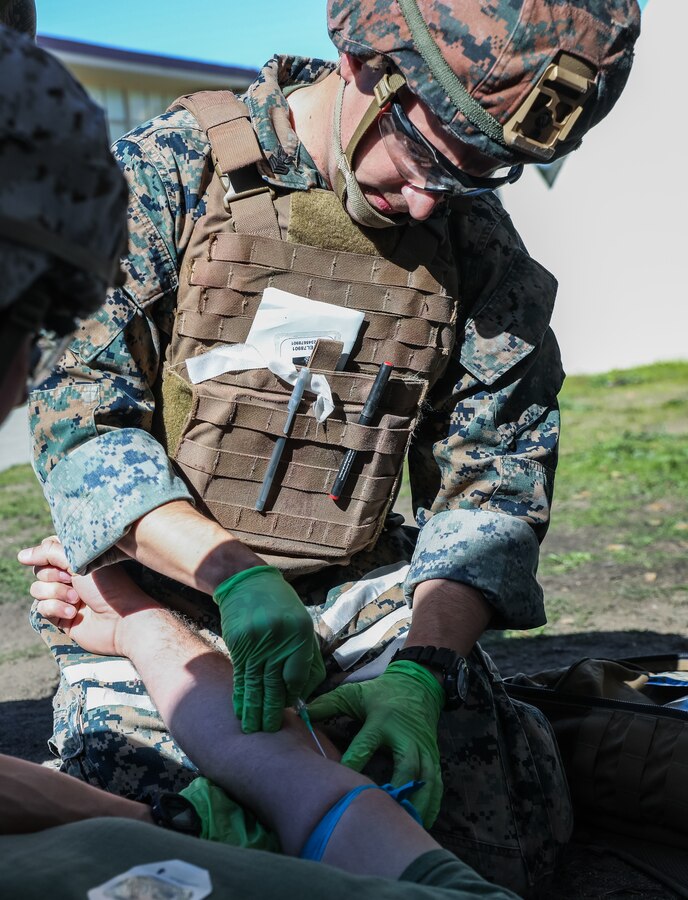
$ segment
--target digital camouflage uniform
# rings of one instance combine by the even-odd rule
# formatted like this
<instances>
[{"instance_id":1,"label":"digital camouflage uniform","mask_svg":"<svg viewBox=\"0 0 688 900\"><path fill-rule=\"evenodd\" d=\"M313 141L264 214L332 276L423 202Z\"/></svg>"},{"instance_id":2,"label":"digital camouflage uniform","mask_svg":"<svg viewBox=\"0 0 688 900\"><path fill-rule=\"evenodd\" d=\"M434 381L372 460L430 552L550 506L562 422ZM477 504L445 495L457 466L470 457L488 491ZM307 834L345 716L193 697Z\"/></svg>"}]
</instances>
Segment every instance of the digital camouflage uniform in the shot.
<instances>
[{"instance_id":1,"label":"digital camouflage uniform","mask_svg":"<svg viewBox=\"0 0 688 900\"><path fill-rule=\"evenodd\" d=\"M556 395L563 379L557 345L548 325L556 288L554 278L529 256L495 196L475 201L469 213L437 219L454 244L459 270L462 315L450 364L429 396L408 457L418 531L391 518L373 550L357 555L347 567L334 567L296 581L297 590L311 607L330 675L324 690L368 667L363 678L381 670L408 630L413 587L426 579L447 578L479 588L492 605L494 628L530 628L545 622L541 590L535 578L539 544L547 528L559 429ZM114 151L130 184L130 249L125 286L112 292L105 307L83 326L61 367L29 398L35 465L72 568L82 572L101 561L136 519L162 503L191 496L154 436L158 377L173 316L180 268L191 230L204 209L204 193L212 175L206 136L188 111L175 109L118 140ZM484 872L502 872L503 883L524 884L552 869L556 845L566 839L570 826L567 791L544 722L532 720L528 739L515 723L516 744L508 749L496 720L512 708L496 713L487 664L475 650L469 699L461 711L443 716L440 732L446 798L435 830L442 841ZM54 747L66 771L115 792L140 797L152 789L178 789L193 778L194 768L165 730L133 667L126 660L92 657L35 614L32 618L61 665L61 684L56 698ZM326 187L290 125L283 87L309 83L333 70L332 63L277 56L267 64L245 97L267 161L262 174L269 183L297 191ZM217 647L219 623L210 599L131 563L131 575L151 594L193 618ZM520 781L523 796L504 799L518 779L512 767L532 765L533 744L542 744L541 770Z\"/></svg>"}]
</instances>

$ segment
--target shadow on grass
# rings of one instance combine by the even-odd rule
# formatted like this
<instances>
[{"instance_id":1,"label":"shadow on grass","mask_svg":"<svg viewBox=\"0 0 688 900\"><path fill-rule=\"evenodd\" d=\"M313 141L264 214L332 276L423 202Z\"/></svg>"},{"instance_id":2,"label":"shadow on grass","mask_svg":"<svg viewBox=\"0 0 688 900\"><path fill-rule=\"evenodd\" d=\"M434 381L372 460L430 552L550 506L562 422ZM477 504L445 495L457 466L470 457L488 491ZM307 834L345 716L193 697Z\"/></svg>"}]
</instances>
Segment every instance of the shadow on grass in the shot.
<instances>
[{"instance_id":1,"label":"shadow on grass","mask_svg":"<svg viewBox=\"0 0 688 900\"><path fill-rule=\"evenodd\" d=\"M632 631L619 631L583 632L560 635L540 635L532 637L517 637L507 636L502 632L488 632L481 641L481 646L489 653L504 676L519 672L534 673L548 669L564 667L583 657L604 658L620 658L677 653L688 653L688 635L670 634L636 630Z\"/></svg>"},{"instance_id":2,"label":"shadow on grass","mask_svg":"<svg viewBox=\"0 0 688 900\"><path fill-rule=\"evenodd\" d=\"M52 732L52 697L48 696L39 699L7 701L0 703L0 752L34 762L40 763L50 758L50 752L47 745L47 741Z\"/></svg>"}]
</instances>

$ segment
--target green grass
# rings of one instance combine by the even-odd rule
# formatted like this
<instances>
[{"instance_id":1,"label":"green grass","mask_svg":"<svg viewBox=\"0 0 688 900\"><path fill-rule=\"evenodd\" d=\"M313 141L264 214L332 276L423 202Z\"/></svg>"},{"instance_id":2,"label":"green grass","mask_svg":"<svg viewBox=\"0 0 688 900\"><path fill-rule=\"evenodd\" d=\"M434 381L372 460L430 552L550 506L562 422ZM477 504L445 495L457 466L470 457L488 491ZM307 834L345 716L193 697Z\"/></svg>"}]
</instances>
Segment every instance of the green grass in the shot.
<instances>
[{"instance_id":1,"label":"green grass","mask_svg":"<svg viewBox=\"0 0 688 900\"><path fill-rule=\"evenodd\" d=\"M0 473L0 603L13 602L26 603L28 588L32 580L32 573L16 561L16 553L23 547L34 545L53 532L52 522L42 490L29 465L13 467Z\"/></svg>"},{"instance_id":2,"label":"green grass","mask_svg":"<svg viewBox=\"0 0 688 900\"><path fill-rule=\"evenodd\" d=\"M559 575L564 575L593 560L594 554L588 551L574 551L566 553L551 553L543 554L540 571L544 574Z\"/></svg>"},{"instance_id":3,"label":"green grass","mask_svg":"<svg viewBox=\"0 0 688 900\"><path fill-rule=\"evenodd\" d=\"M569 377L561 394L562 420L562 450L556 485L554 527L572 530L594 525L616 531L625 538L618 541L634 548L663 540L676 540L686 516L686 499L688 495L688 363L663 363L604 375Z\"/></svg>"}]
</instances>

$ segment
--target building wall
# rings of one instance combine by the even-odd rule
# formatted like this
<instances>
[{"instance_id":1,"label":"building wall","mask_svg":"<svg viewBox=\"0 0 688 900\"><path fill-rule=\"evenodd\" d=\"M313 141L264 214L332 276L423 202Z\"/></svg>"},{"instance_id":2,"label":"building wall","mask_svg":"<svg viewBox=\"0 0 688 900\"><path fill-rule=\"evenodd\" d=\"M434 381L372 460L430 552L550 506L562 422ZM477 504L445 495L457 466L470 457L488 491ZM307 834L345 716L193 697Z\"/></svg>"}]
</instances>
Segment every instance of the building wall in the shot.
<instances>
[{"instance_id":1,"label":"building wall","mask_svg":"<svg viewBox=\"0 0 688 900\"><path fill-rule=\"evenodd\" d=\"M67 62L68 67L84 86L93 99L103 107L107 113L111 139L114 140L135 126L163 112L177 97L200 90L219 89L217 78L209 79L192 72L186 77L163 77L153 74L102 67L95 67ZM241 91L246 87L246 81L223 84L225 88Z\"/></svg>"},{"instance_id":2,"label":"building wall","mask_svg":"<svg viewBox=\"0 0 688 900\"><path fill-rule=\"evenodd\" d=\"M254 70L209 64L166 57L151 56L122 50L39 36L39 44L55 54L83 85L96 102L104 108L107 114L111 140L115 140L135 126L163 112L179 96L201 90L229 89L238 92L243 92L256 75Z\"/></svg>"},{"instance_id":3,"label":"building wall","mask_svg":"<svg viewBox=\"0 0 688 900\"><path fill-rule=\"evenodd\" d=\"M104 108L107 114L110 137L113 141L130 130L135 126L162 113L178 95L160 89L147 91L131 90L114 85L106 86L91 85L85 82L85 86L93 99Z\"/></svg>"},{"instance_id":4,"label":"building wall","mask_svg":"<svg viewBox=\"0 0 688 900\"><path fill-rule=\"evenodd\" d=\"M684 0L650 0L643 13L642 30L628 87L609 117L587 136L582 147L566 161L551 191L535 169L527 170L520 182L503 190L503 200L531 253L559 278L559 290L553 322L562 350L565 368L571 373L591 373L673 359L688 359L688 294L684 264L688 245L685 212L688 202L688 180L682 174L685 170L685 124L680 92L684 74L684 36L688 31L688 3Z\"/></svg>"}]
</instances>

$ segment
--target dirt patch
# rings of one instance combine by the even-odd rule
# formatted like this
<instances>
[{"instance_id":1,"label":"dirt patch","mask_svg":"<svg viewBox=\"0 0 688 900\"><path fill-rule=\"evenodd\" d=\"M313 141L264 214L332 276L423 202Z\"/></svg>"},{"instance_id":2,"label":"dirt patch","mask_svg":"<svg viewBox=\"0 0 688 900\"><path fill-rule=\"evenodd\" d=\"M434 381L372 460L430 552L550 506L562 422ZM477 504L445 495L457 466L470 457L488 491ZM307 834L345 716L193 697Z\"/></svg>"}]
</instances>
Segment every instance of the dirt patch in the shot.
<instances>
[{"instance_id":1,"label":"dirt patch","mask_svg":"<svg viewBox=\"0 0 688 900\"><path fill-rule=\"evenodd\" d=\"M11 754L36 762L43 762L49 758L47 742L52 730L52 700L57 684L57 667L42 641L29 626L27 617L29 605L28 600L26 605L18 603L0 605L0 707L2 723L0 730L0 752Z\"/></svg>"}]
</instances>

